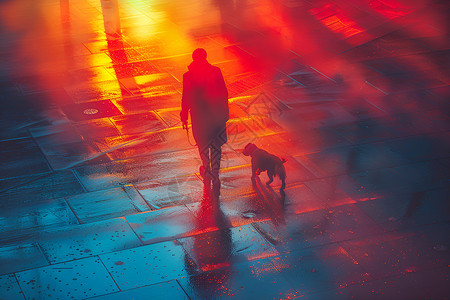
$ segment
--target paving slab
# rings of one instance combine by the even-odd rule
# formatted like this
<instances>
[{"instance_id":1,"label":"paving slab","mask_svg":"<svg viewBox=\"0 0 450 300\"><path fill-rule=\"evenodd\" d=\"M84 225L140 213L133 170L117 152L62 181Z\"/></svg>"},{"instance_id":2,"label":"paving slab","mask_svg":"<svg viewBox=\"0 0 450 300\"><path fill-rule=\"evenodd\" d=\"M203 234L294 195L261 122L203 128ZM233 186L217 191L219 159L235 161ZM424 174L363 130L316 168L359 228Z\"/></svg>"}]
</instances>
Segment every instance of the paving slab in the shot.
<instances>
[{"instance_id":1,"label":"paving slab","mask_svg":"<svg viewBox=\"0 0 450 300\"><path fill-rule=\"evenodd\" d=\"M8 275L4 275L0 276L0 290L1 288L0 297L2 299L19 300L23 300L24 298L23 294L20 288L16 278L13 273Z\"/></svg>"},{"instance_id":2,"label":"paving slab","mask_svg":"<svg viewBox=\"0 0 450 300\"><path fill-rule=\"evenodd\" d=\"M448 142L448 132L443 132L441 133L430 134L424 135L419 135L413 136L391 141L388 142L388 145L392 151L399 153L414 162L428 160L436 158L444 158L448 157L448 150L450 146Z\"/></svg>"},{"instance_id":3,"label":"paving slab","mask_svg":"<svg viewBox=\"0 0 450 300\"><path fill-rule=\"evenodd\" d=\"M335 242L347 240L368 236L376 236L383 233L384 229L373 220L362 210L354 204L346 204L348 205L335 206L327 209L329 216L329 229L332 233Z\"/></svg>"},{"instance_id":4,"label":"paving slab","mask_svg":"<svg viewBox=\"0 0 450 300\"><path fill-rule=\"evenodd\" d=\"M321 292L308 295L308 299L314 300L325 299L331 299L342 300L351 298L360 299L378 299L382 298L391 299L410 299L419 298L440 299L445 298L447 294L448 271L448 267L444 268L431 270L416 273L412 272L393 277L387 278L380 280L369 281L359 285L353 285L340 289L334 290L327 292Z\"/></svg>"},{"instance_id":5,"label":"paving slab","mask_svg":"<svg viewBox=\"0 0 450 300\"><path fill-rule=\"evenodd\" d=\"M352 99L347 99L338 102L339 106L343 107L347 111L360 120L382 117L386 115L386 112L379 107L374 105L365 99L361 98L356 98Z\"/></svg>"},{"instance_id":6,"label":"paving slab","mask_svg":"<svg viewBox=\"0 0 450 300\"><path fill-rule=\"evenodd\" d=\"M281 298L286 299L293 298L299 294L293 287L293 285L280 276L278 269L268 260L257 260L257 261L245 263L241 265L232 267L228 267L181 279L178 280L183 288L191 299L206 299L210 298L217 299L229 299L231 296L239 299L246 299L253 298L264 299Z\"/></svg>"},{"instance_id":7,"label":"paving slab","mask_svg":"<svg viewBox=\"0 0 450 300\"><path fill-rule=\"evenodd\" d=\"M367 170L379 169L399 165L410 163L411 161L393 151L384 143L371 143L367 144L348 147L339 147L328 149L318 152L296 157L301 163L309 168L316 176L320 178L361 172Z\"/></svg>"},{"instance_id":8,"label":"paving slab","mask_svg":"<svg viewBox=\"0 0 450 300\"><path fill-rule=\"evenodd\" d=\"M101 101L94 101L85 103L75 104L70 105L62 107L63 110L70 120L79 121L101 118L109 117L119 115L121 115L121 113L114 104L109 100L103 100Z\"/></svg>"},{"instance_id":9,"label":"paving slab","mask_svg":"<svg viewBox=\"0 0 450 300\"><path fill-rule=\"evenodd\" d=\"M100 258L111 275L121 290L129 290L137 287L141 287L154 284L189 276L197 269L192 259L183 249L180 244L174 241L168 241L121 251L100 255Z\"/></svg>"},{"instance_id":10,"label":"paving slab","mask_svg":"<svg viewBox=\"0 0 450 300\"><path fill-rule=\"evenodd\" d=\"M181 130L181 128L171 128L171 129L154 132L143 133L134 135L121 135L100 139L93 140L93 144L112 161L128 159L138 156L144 156L149 154L168 153L183 150L187 150L193 148L189 143L186 136L186 133Z\"/></svg>"},{"instance_id":11,"label":"paving slab","mask_svg":"<svg viewBox=\"0 0 450 300\"><path fill-rule=\"evenodd\" d=\"M6 180L1 181L2 186L4 189L0 195L0 199L2 199L0 207L22 207L24 203L62 197L75 194L82 193L84 190L74 174L71 170L62 170L64 171L59 171L23 178L20 181L16 179Z\"/></svg>"},{"instance_id":12,"label":"paving slab","mask_svg":"<svg viewBox=\"0 0 450 300\"><path fill-rule=\"evenodd\" d=\"M123 218L118 218L109 220L79 225L52 231L41 232L39 239L39 245L45 255L51 263L55 263L72 260L135 247L141 245L141 243L128 224Z\"/></svg>"},{"instance_id":13,"label":"paving slab","mask_svg":"<svg viewBox=\"0 0 450 300\"><path fill-rule=\"evenodd\" d=\"M408 159L399 153L393 151L388 147L389 142L384 143L383 142L379 143L371 143L362 145L358 145L358 152L356 152L354 157L350 156L350 160L351 164L358 166L352 169L357 172L364 170L380 169L388 167L394 167L404 165L410 163Z\"/></svg>"},{"instance_id":14,"label":"paving slab","mask_svg":"<svg viewBox=\"0 0 450 300\"><path fill-rule=\"evenodd\" d=\"M408 271L412 270L416 271L440 268L448 266L449 262L448 247L450 243L450 239L448 235L449 229L448 223L443 222L424 226L402 230L399 232L406 236L404 243L401 245L403 252L403 254L411 267Z\"/></svg>"},{"instance_id":15,"label":"paving slab","mask_svg":"<svg viewBox=\"0 0 450 300\"><path fill-rule=\"evenodd\" d=\"M75 171L80 180L87 190L91 191L124 185L130 183L134 183L148 181L158 178L167 178L179 175L184 175L191 174L198 170L199 163L200 159L197 150L193 149L187 150L168 153L161 153L153 155L144 156L117 161L105 164L92 165L76 168Z\"/></svg>"},{"instance_id":16,"label":"paving slab","mask_svg":"<svg viewBox=\"0 0 450 300\"><path fill-rule=\"evenodd\" d=\"M23 238L26 239L31 237L41 231L53 228L53 229L80 223L67 203L64 198L58 198L56 199L52 199L28 201L16 206L7 206L2 209L2 217L0 221L0 239L4 244L14 241L19 241Z\"/></svg>"},{"instance_id":17,"label":"paving slab","mask_svg":"<svg viewBox=\"0 0 450 300\"><path fill-rule=\"evenodd\" d=\"M227 86L229 97L235 97L243 94L250 91L253 93L255 89L256 89L268 82L270 82L270 78L259 72L256 72L249 75L246 74L245 78L240 79L233 82L227 82Z\"/></svg>"},{"instance_id":18,"label":"paving slab","mask_svg":"<svg viewBox=\"0 0 450 300\"><path fill-rule=\"evenodd\" d=\"M188 204L187 207L194 215L197 219L196 225L198 229L204 232L225 228L236 227L249 224L253 222L270 219L274 215L269 212L269 207L263 207L262 200L256 195L248 195L237 198L220 199L218 202L220 206L215 205L217 202L207 196L203 197L199 202Z\"/></svg>"},{"instance_id":19,"label":"paving slab","mask_svg":"<svg viewBox=\"0 0 450 300\"><path fill-rule=\"evenodd\" d=\"M84 139L95 139L108 137L115 136L119 135L119 132L109 118L100 118L102 119L97 119L76 123L75 126L77 130Z\"/></svg>"},{"instance_id":20,"label":"paving slab","mask_svg":"<svg viewBox=\"0 0 450 300\"><path fill-rule=\"evenodd\" d=\"M115 64L112 66L107 66L106 69L118 79L134 77L135 76L139 76L151 74L158 73L158 70L152 62L147 60L136 62L126 62ZM112 50L109 54L113 56L116 55L118 50Z\"/></svg>"},{"instance_id":21,"label":"paving slab","mask_svg":"<svg viewBox=\"0 0 450 300\"><path fill-rule=\"evenodd\" d=\"M241 262L256 260L278 255L278 251L250 224L238 227L216 230L178 240L186 251L194 260L197 266L203 271L207 271L217 269Z\"/></svg>"},{"instance_id":22,"label":"paving slab","mask_svg":"<svg viewBox=\"0 0 450 300\"><path fill-rule=\"evenodd\" d=\"M299 147L298 146L299 138L291 135L287 131L281 132L271 135L261 136L255 139L254 144L263 149L280 157L284 157L291 156L295 153L294 149L298 151L301 151L295 148ZM243 157L248 162L250 157Z\"/></svg>"},{"instance_id":23,"label":"paving slab","mask_svg":"<svg viewBox=\"0 0 450 300\"><path fill-rule=\"evenodd\" d=\"M72 67L75 69L80 69L89 67L93 67L106 65L112 62L110 57L108 56L104 53L92 53L94 54L84 55L74 56L74 59L72 63ZM94 63L91 63L92 59L94 59ZM104 42L103 40L103 44L107 44Z\"/></svg>"},{"instance_id":24,"label":"paving slab","mask_svg":"<svg viewBox=\"0 0 450 300\"><path fill-rule=\"evenodd\" d=\"M187 67L191 61L191 54L189 53L184 53L182 54L170 57L165 57L163 56L158 59L156 59L152 60L152 62L160 71L164 71L170 73L172 73L178 71L179 75L177 78L180 80L182 79L182 74L187 71L186 65Z\"/></svg>"},{"instance_id":25,"label":"paving slab","mask_svg":"<svg viewBox=\"0 0 450 300\"><path fill-rule=\"evenodd\" d=\"M179 101L176 101L172 107L168 108L161 107L155 111L165 124L167 124L169 127L180 126L182 125L180 116L181 108L181 95L178 100Z\"/></svg>"},{"instance_id":26,"label":"paving slab","mask_svg":"<svg viewBox=\"0 0 450 300\"><path fill-rule=\"evenodd\" d=\"M363 169L358 162L358 158L363 156L360 150L356 145L351 147L342 147L329 149L319 152L308 154L304 156L297 157L302 164L302 165L306 165L313 171L315 176L319 178L327 177L346 174L356 172L359 170Z\"/></svg>"},{"instance_id":27,"label":"paving slab","mask_svg":"<svg viewBox=\"0 0 450 300\"><path fill-rule=\"evenodd\" d=\"M120 79L121 84L122 84L134 95L139 95L144 94L148 96L159 96L172 95L177 94L177 88L181 87L180 83L167 73L158 73L154 74L138 76L134 76L133 78L124 78Z\"/></svg>"},{"instance_id":28,"label":"paving slab","mask_svg":"<svg viewBox=\"0 0 450 300\"><path fill-rule=\"evenodd\" d=\"M42 250L37 243L25 243L18 241L16 244L8 246L2 246L0 249L0 263L1 261L0 273L4 274L16 272L28 269L38 268L49 264L47 259Z\"/></svg>"},{"instance_id":29,"label":"paving slab","mask_svg":"<svg viewBox=\"0 0 450 300\"><path fill-rule=\"evenodd\" d=\"M223 170L219 173L219 175L221 182L221 194L223 198L232 198L238 195L243 195L248 194L253 192L251 177L251 167L249 159L247 163L236 168L231 168ZM268 177L263 173L260 178L264 177Z\"/></svg>"},{"instance_id":30,"label":"paving slab","mask_svg":"<svg viewBox=\"0 0 450 300\"><path fill-rule=\"evenodd\" d=\"M1 118L0 125L2 129L0 132L0 140L5 140L19 138L24 138L31 137L27 129L27 124L29 124L30 120L17 120L17 117L13 113L9 111L8 113L3 113Z\"/></svg>"},{"instance_id":31,"label":"paving slab","mask_svg":"<svg viewBox=\"0 0 450 300\"><path fill-rule=\"evenodd\" d=\"M158 299L162 300L167 299L190 299L185 293L179 284L175 281L162 282L164 283L155 284L139 288L135 288L130 290L113 293L102 296L93 297L87 299L108 300L118 300L126 298L130 298L138 300L143 300L148 299L149 295L153 299Z\"/></svg>"},{"instance_id":32,"label":"paving slab","mask_svg":"<svg viewBox=\"0 0 450 300\"><path fill-rule=\"evenodd\" d=\"M126 135L144 133L153 131L157 131L161 129L165 128L165 126L157 116L152 112L147 112L147 113L128 115L113 117L111 119L113 123L122 135Z\"/></svg>"},{"instance_id":33,"label":"paving slab","mask_svg":"<svg viewBox=\"0 0 450 300\"><path fill-rule=\"evenodd\" d=\"M407 191L411 188L421 188L413 186L409 181L406 174L399 174L395 172L389 168L383 168L385 169L372 170L358 173L354 173L350 175L358 184L366 190L376 193L381 196L385 196L394 193L399 193Z\"/></svg>"},{"instance_id":34,"label":"paving slab","mask_svg":"<svg viewBox=\"0 0 450 300\"><path fill-rule=\"evenodd\" d=\"M64 87L67 93L74 102L79 103L101 101L107 101L108 104L110 98L111 99L122 97L128 97L133 95L128 90L116 80L110 80L94 83L79 83ZM74 109L73 112L80 112L79 108L91 109L90 105L83 104L82 106L68 107L68 110ZM108 105L113 115L119 115L121 112ZM74 114L74 119L85 119L84 115ZM105 112L108 116L107 109L106 111L100 107L102 112ZM95 114L89 118L94 118L99 115ZM98 109L95 106L94 109ZM106 56L103 52L102 54Z\"/></svg>"},{"instance_id":35,"label":"paving slab","mask_svg":"<svg viewBox=\"0 0 450 300\"><path fill-rule=\"evenodd\" d=\"M36 141L40 140L42 142L53 142L58 141L59 143L63 143L78 142L82 140L81 136L77 131L75 126L70 122L64 114L62 110L58 110L58 114L61 114L61 116L57 116L55 119L51 118L51 120L46 120L48 117L45 118L43 122L40 122L29 128L30 133L36 140Z\"/></svg>"},{"instance_id":36,"label":"paving slab","mask_svg":"<svg viewBox=\"0 0 450 300\"><path fill-rule=\"evenodd\" d=\"M297 215L286 216L286 224L283 226L278 226L270 221L259 222L252 225L281 253L284 253L306 248L314 247L320 245L325 245L333 242L332 230L330 228L329 230L330 224L329 216L326 211L321 210L304 213Z\"/></svg>"},{"instance_id":37,"label":"paving slab","mask_svg":"<svg viewBox=\"0 0 450 300\"><path fill-rule=\"evenodd\" d=\"M335 127L336 132L354 144L360 144L373 142L385 140L390 139L396 137L395 128L389 127L391 126L386 126L382 120L367 119L367 120L346 124L339 126Z\"/></svg>"},{"instance_id":38,"label":"paving slab","mask_svg":"<svg viewBox=\"0 0 450 300\"><path fill-rule=\"evenodd\" d=\"M430 119L426 117L420 112L411 112L407 113L403 112L404 113L398 113L390 116L387 125L394 127L399 137L414 135L420 135L427 134L438 133L443 131L437 124L433 123Z\"/></svg>"},{"instance_id":39,"label":"paving slab","mask_svg":"<svg viewBox=\"0 0 450 300\"><path fill-rule=\"evenodd\" d=\"M433 90L420 90L418 91L407 91L399 93L376 98L371 97L367 101L374 105L385 112L389 114L399 114L407 112L420 112L424 110L444 108L446 104L444 100L435 95L431 91Z\"/></svg>"},{"instance_id":40,"label":"paving slab","mask_svg":"<svg viewBox=\"0 0 450 300\"><path fill-rule=\"evenodd\" d=\"M448 116L447 115L443 115L441 110L439 109L434 109L430 110L422 111L422 114L432 121L435 125L436 124L441 130L438 131L448 131L450 126L450 121Z\"/></svg>"},{"instance_id":41,"label":"paving slab","mask_svg":"<svg viewBox=\"0 0 450 300\"><path fill-rule=\"evenodd\" d=\"M311 69L309 70L303 70L290 73L289 76L297 82L306 87L318 85L325 86L333 83L331 80L315 71Z\"/></svg>"},{"instance_id":42,"label":"paving slab","mask_svg":"<svg viewBox=\"0 0 450 300\"><path fill-rule=\"evenodd\" d=\"M308 181L304 183L307 187L311 189L321 200L325 202L328 207L333 207L339 205L354 203L361 198L369 198L372 194L367 195L365 191L357 194L357 197L350 193L354 191L355 189L359 191L361 188L359 184L346 175L342 176L339 176L323 178L315 180ZM362 197L359 195L362 194Z\"/></svg>"},{"instance_id":43,"label":"paving slab","mask_svg":"<svg viewBox=\"0 0 450 300\"><path fill-rule=\"evenodd\" d=\"M16 273L17 278L26 298L67 299L80 299L113 292L119 290L117 286L97 256L85 259L63 263Z\"/></svg>"},{"instance_id":44,"label":"paving slab","mask_svg":"<svg viewBox=\"0 0 450 300\"><path fill-rule=\"evenodd\" d=\"M293 185L286 188L285 193L283 200L283 204L285 213L296 214L300 214L311 211L315 211L324 209L331 206L330 205L310 189L306 184L302 183L297 183Z\"/></svg>"},{"instance_id":45,"label":"paving slab","mask_svg":"<svg viewBox=\"0 0 450 300\"><path fill-rule=\"evenodd\" d=\"M98 82L110 80L112 80L115 78L102 66L98 66L100 67L87 68L79 69L70 71L69 74L71 81L76 82Z\"/></svg>"},{"instance_id":46,"label":"paving slab","mask_svg":"<svg viewBox=\"0 0 450 300\"><path fill-rule=\"evenodd\" d=\"M73 211L73 212L82 223L87 223L114 218L149 210L149 208L143 200L139 198L131 199L125 191L121 188L112 188L112 189L90 192L72 196L66 198L68 203Z\"/></svg>"},{"instance_id":47,"label":"paving slab","mask_svg":"<svg viewBox=\"0 0 450 300\"><path fill-rule=\"evenodd\" d=\"M131 48L128 49L122 49L112 50L108 49L108 55L113 59L114 63L119 64L125 64L129 62L140 61L144 60L146 58L135 49Z\"/></svg>"},{"instance_id":48,"label":"paving slab","mask_svg":"<svg viewBox=\"0 0 450 300\"><path fill-rule=\"evenodd\" d=\"M258 137L272 134L282 132L284 131L280 126L271 119L266 116L251 116L247 118L240 118L228 121L227 125L228 145L229 146L234 149L243 149L247 143L255 141Z\"/></svg>"},{"instance_id":49,"label":"paving slab","mask_svg":"<svg viewBox=\"0 0 450 300\"><path fill-rule=\"evenodd\" d=\"M343 205L319 210L315 210L308 212L295 215L291 213L286 213L285 223L281 226L268 221L253 224L267 239L271 241L280 252L285 252L298 250L356 238L366 236L376 235L384 232L384 229L371 219L361 210L353 205Z\"/></svg>"},{"instance_id":50,"label":"paving slab","mask_svg":"<svg viewBox=\"0 0 450 300\"><path fill-rule=\"evenodd\" d=\"M281 275L291 283L292 287L299 291L300 295L307 295L327 290L338 289L350 285L367 281L373 279L366 272L362 266L357 264L351 255L350 255L341 247L337 245L327 245L322 247L307 249L288 253L272 259L273 264L280 270Z\"/></svg>"},{"instance_id":51,"label":"paving slab","mask_svg":"<svg viewBox=\"0 0 450 300\"><path fill-rule=\"evenodd\" d=\"M163 241L172 240L181 237L196 234L195 219L194 215L184 206L174 206L168 208L127 216L125 218L133 230L144 244L151 244Z\"/></svg>"},{"instance_id":52,"label":"paving slab","mask_svg":"<svg viewBox=\"0 0 450 300\"><path fill-rule=\"evenodd\" d=\"M382 37L378 39L374 42L379 47L383 49L388 51L392 56L396 57L413 54L424 53L429 52L429 48L427 46L416 43L407 38L408 37L401 33L397 32L393 32Z\"/></svg>"},{"instance_id":53,"label":"paving slab","mask_svg":"<svg viewBox=\"0 0 450 300\"><path fill-rule=\"evenodd\" d=\"M450 94L450 89L447 85L446 87L440 87L432 89L429 90L431 94L438 96L438 97L446 102L448 102L448 97Z\"/></svg>"},{"instance_id":54,"label":"paving slab","mask_svg":"<svg viewBox=\"0 0 450 300\"><path fill-rule=\"evenodd\" d=\"M388 57L390 58L385 58L377 59L365 62L366 65L375 70L381 74L385 75L405 72L405 67L399 60L399 59Z\"/></svg>"},{"instance_id":55,"label":"paving slab","mask_svg":"<svg viewBox=\"0 0 450 300\"><path fill-rule=\"evenodd\" d=\"M181 106L181 93L173 93L175 94L161 95L151 95L146 94L140 95L136 95L129 97L123 97L115 98L114 101L115 104L125 115L130 114L147 113L145 112L153 111L159 109L167 109Z\"/></svg>"},{"instance_id":56,"label":"paving slab","mask_svg":"<svg viewBox=\"0 0 450 300\"><path fill-rule=\"evenodd\" d=\"M36 173L43 173L51 170L44 156L34 141L28 137L23 139L17 139L6 141L1 141L0 146L2 150L2 163L0 169L0 178L5 179L5 178L29 175Z\"/></svg>"},{"instance_id":57,"label":"paving slab","mask_svg":"<svg viewBox=\"0 0 450 300\"><path fill-rule=\"evenodd\" d=\"M440 188L444 188L449 185L450 177L450 168L443 166L438 162L434 160L431 161L419 162L418 163L408 164L392 167L393 171L401 176L405 176L407 181L414 185L420 186L424 190ZM412 188L411 191L415 191Z\"/></svg>"},{"instance_id":58,"label":"paving slab","mask_svg":"<svg viewBox=\"0 0 450 300\"><path fill-rule=\"evenodd\" d=\"M348 126L357 119L336 103L327 101L319 105L311 103L309 105L299 104L295 105L289 104L294 110L286 111L279 117L274 118L277 122L285 128L293 128L297 127L314 128L327 127ZM300 107L301 105L301 109L295 109Z\"/></svg>"},{"instance_id":59,"label":"paving slab","mask_svg":"<svg viewBox=\"0 0 450 300\"><path fill-rule=\"evenodd\" d=\"M424 192L398 194L363 202L356 203L363 211L384 228L390 230L404 228L413 228L414 226L430 224L437 222L445 222L449 220L448 207L446 200L449 196L449 189L437 189Z\"/></svg>"},{"instance_id":60,"label":"paving slab","mask_svg":"<svg viewBox=\"0 0 450 300\"><path fill-rule=\"evenodd\" d=\"M148 204L153 209L158 209L170 206L178 205L191 204L189 203L200 201L203 194L203 182L195 175L191 175L187 176L168 178L165 180L158 180L136 184L136 188Z\"/></svg>"},{"instance_id":61,"label":"paving slab","mask_svg":"<svg viewBox=\"0 0 450 300\"><path fill-rule=\"evenodd\" d=\"M298 128L292 128L288 130L288 134L294 135L301 131L301 136L295 140L295 144L297 148L295 156L300 155L321 151L328 148L332 148L336 147L347 146L351 144L347 139L337 133L332 127L310 128L301 126Z\"/></svg>"},{"instance_id":62,"label":"paving slab","mask_svg":"<svg viewBox=\"0 0 450 300\"><path fill-rule=\"evenodd\" d=\"M436 257L437 252L431 247L426 247L416 244L419 239L414 231L404 231L402 232L391 232L383 235L349 241L340 243L341 247L352 256L355 261L360 265L375 279L381 279L406 273L440 267L445 265L446 260L442 254Z\"/></svg>"},{"instance_id":63,"label":"paving slab","mask_svg":"<svg viewBox=\"0 0 450 300\"><path fill-rule=\"evenodd\" d=\"M78 141L68 142L60 139L60 136L66 134L64 133L55 134L46 136L38 137L36 141L51 166L53 170L60 170L72 168L73 166L80 165L91 159L97 158L104 161L108 161L107 157L101 157L98 152L98 150L91 146L91 144L82 140L80 135Z\"/></svg>"}]
</instances>

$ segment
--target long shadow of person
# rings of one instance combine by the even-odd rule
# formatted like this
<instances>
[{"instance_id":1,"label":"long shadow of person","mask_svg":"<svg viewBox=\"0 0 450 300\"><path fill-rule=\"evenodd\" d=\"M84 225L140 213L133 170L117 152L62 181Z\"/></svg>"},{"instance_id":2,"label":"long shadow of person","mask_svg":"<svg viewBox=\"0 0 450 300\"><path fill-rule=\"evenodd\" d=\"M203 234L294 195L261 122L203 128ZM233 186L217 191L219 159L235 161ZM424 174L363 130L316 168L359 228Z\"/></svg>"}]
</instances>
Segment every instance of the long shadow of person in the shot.
<instances>
[{"instance_id":1,"label":"long shadow of person","mask_svg":"<svg viewBox=\"0 0 450 300\"><path fill-rule=\"evenodd\" d=\"M205 188L204 194L199 209L197 216L196 231L205 233L195 235L185 243L183 245L194 261L196 265L193 265L188 255L185 256L186 267L193 276L188 277L188 284L196 298L205 299L215 298L221 294L226 293L225 284L231 277L232 272L230 268L233 248L231 230L230 232L231 223L224 214L219 206L216 199L210 195L209 191Z\"/></svg>"}]
</instances>

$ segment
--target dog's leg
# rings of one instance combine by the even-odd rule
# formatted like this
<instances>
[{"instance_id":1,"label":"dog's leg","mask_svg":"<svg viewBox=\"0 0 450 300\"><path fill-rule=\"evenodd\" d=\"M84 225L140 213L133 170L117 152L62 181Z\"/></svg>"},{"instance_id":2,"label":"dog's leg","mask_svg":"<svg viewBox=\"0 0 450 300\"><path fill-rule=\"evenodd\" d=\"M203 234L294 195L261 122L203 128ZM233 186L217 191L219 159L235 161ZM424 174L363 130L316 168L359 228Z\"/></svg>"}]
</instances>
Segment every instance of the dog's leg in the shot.
<instances>
[{"instance_id":1,"label":"dog's leg","mask_svg":"<svg viewBox=\"0 0 450 300\"><path fill-rule=\"evenodd\" d=\"M252 179L255 179L258 174L258 169L256 165L252 162Z\"/></svg>"},{"instance_id":2,"label":"dog's leg","mask_svg":"<svg viewBox=\"0 0 450 300\"><path fill-rule=\"evenodd\" d=\"M286 185L285 183L286 175L286 171L284 165L281 165L281 167L278 173L280 175L278 175L280 179L282 182L282 183L280 190L280 194L282 191L283 193Z\"/></svg>"},{"instance_id":3,"label":"dog's leg","mask_svg":"<svg viewBox=\"0 0 450 300\"><path fill-rule=\"evenodd\" d=\"M282 180L282 184L280 190L280 192L284 191L286 184L285 183L285 179L284 178L280 179Z\"/></svg>"},{"instance_id":4,"label":"dog's leg","mask_svg":"<svg viewBox=\"0 0 450 300\"><path fill-rule=\"evenodd\" d=\"M270 171L268 169L267 174L269 178L269 181L266 182L266 185L270 185L273 181L273 176L274 174Z\"/></svg>"}]
</instances>

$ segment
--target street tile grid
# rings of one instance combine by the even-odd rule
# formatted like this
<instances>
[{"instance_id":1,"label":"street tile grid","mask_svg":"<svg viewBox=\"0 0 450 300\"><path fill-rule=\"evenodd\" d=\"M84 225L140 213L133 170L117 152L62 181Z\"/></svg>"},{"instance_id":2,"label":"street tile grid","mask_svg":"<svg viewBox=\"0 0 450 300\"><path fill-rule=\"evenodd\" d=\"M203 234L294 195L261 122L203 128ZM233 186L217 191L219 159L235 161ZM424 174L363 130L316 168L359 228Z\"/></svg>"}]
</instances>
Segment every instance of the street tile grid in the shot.
<instances>
[{"instance_id":1,"label":"street tile grid","mask_svg":"<svg viewBox=\"0 0 450 300\"><path fill-rule=\"evenodd\" d=\"M130 288L124 289L117 287L117 281L109 270L106 274L107 269L102 258L103 256L120 255L120 252L112 252L113 253L96 256L83 259L75 260L57 264L32 270L19 272L15 273L15 277L16 281L10 282L8 284L8 288L7 292L10 292L10 289L16 289L16 285L25 286L30 284L34 285L33 280L27 282L25 278L30 278L29 276L36 272L51 272L54 270L59 273L65 269L71 270L72 268L66 267L67 264L83 265L90 262L98 265L97 272L104 272L108 277L112 276L111 286L114 286L113 290L109 290L100 291L99 294L92 293L92 287L89 291L83 290L80 285L79 288L87 297L104 294L110 292L122 290L123 291L141 287L147 285L135 285ZM275 272L282 274L281 278L293 284L291 276L283 275L284 270L288 270L292 272L292 268L287 269L285 268L293 263L288 264L282 262L283 260L290 257L300 261L304 259L311 260L307 257L310 255L317 255L317 252L324 251L326 252L331 251L334 253L343 253L346 258L354 263L359 264L354 260L358 258L350 256L348 253L349 248L345 246L347 244L357 242L362 239L355 239L357 240L352 240L329 244L314 247L299 251L290 251L286 254L282 254L270 257L270 259L258 259L256 263L260 263L266 260L272 265L271 269L278 270ZM320 290L318 290L302 291L302 293L309 295L329 289L333 289L346 287L354 285L364 284L366 282L374 281L374 279L371 275L370 263L369 265L363 265L359 272L363 276L359 281L343 282L340 286L326 287L321 286ZM437 264L429 265L417 269L417 267L413 266L404 270L397 270L393 273L385 274L380 278L374 278L377 280L379 279L388 280L396 278L401 278L402 276L406 276L412 272L413 273L423 270L441 269L447 263L441 263L441 265ZM120 251L123 252L134 252L138 250L144 253L150 253L144 247L150 248L154 246L160 247L167 242L141 247ZM56 277L48 280L57 280L70 283L68 280L77 280L68 273L66 280L63 278L67 275L60 274L61 277ZM247 269L248 264L245 260L232 263L237 267ZM394 241L399 239L394 236L399 235L392 232L385 235L388 241L394 238ZM186 280L186 276L180 277L176 276L174 277L164 277L164 279L175 280ZM2 281L6 280L11 281L13 274L6 274L1 276ZM117 266L124 265L123 258L122 259L113 263ZM309 269L305 266L306 270L301 272L317 272L320 270L314 269ZM187 276L199 276L202 272L201 272L196 275L198 271L194 271L194 274L187 274ZM221 272L222 266L217 269L206 273L215 272ZM26 294L30 293L33 295L29 287L25 287ZM398 247L395 251L403 256L402 252L398 252ZM184 255L190 256L186 253L186 249L184 249ZM402 240L409 240L403 236L402 236ZM191 256L189 260L195 263ZM328 257L324 257L319 260L322 261ZM162 283L168 280L164 280L156 283ZM92 280L91 276L88 276L89 280ZM45 292L44 288L41 292ZM141 272L135 274L142 274ZM61 293L64 290L60 290ZM75 289L76 294L77 289ZM312 267L314 267L313 263Z\"/></svg>"}]
</instances>

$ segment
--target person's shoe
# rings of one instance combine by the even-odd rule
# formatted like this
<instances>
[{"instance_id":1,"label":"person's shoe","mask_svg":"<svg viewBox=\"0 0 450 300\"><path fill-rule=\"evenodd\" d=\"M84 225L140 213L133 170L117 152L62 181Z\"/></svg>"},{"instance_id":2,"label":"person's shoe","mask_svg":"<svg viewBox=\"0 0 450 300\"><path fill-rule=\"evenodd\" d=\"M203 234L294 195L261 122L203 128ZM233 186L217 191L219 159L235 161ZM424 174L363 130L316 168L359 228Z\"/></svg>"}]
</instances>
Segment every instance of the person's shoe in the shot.
<instances>
[{"instance_id":1,"label":"person's shoe","mask_svg":"<svg viewBox=\"0 0 450 300\"><path fill-rule=\"evenodd\" d=\"M205 188L209 191L211 188L211 180L210 176L207 171L205 167L204 166L200 166L199 171L200 175L202 178Z\"/></svg>"},{"instance_id":2,"label":"person's shoe","mask_svg":"<svg viewBox=\"0 0 450 300\"><path fill-rule=\"evenodd\" d=\"M221 183L220 180L213 180L212 183L212 192L213 198L214 196L217 200L219 198L220 194Z\"/></svg>"}]
</instances>

